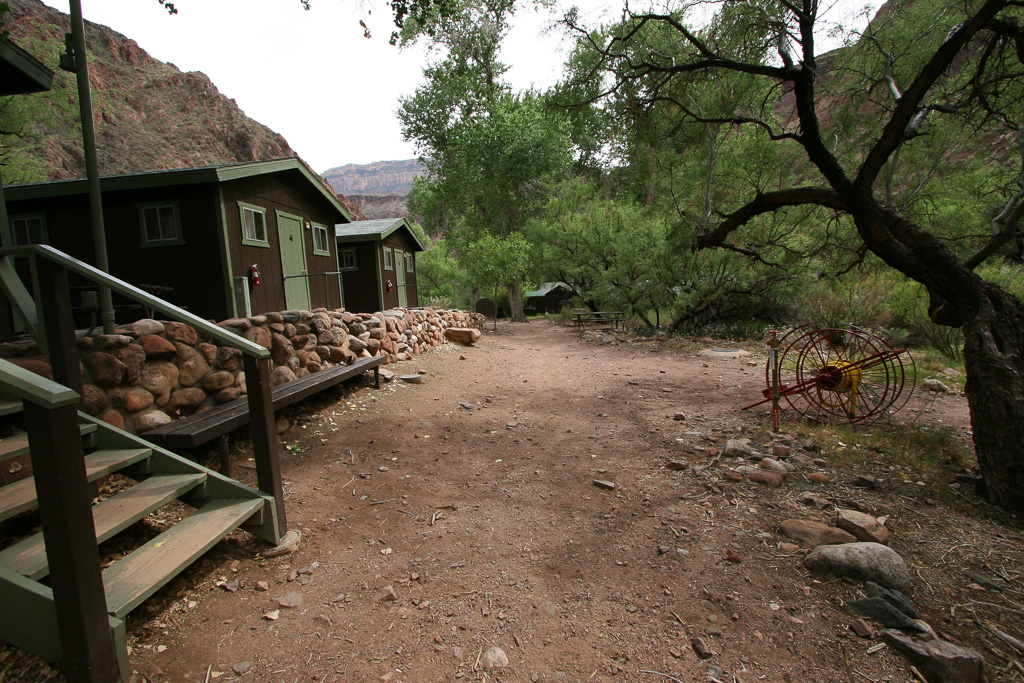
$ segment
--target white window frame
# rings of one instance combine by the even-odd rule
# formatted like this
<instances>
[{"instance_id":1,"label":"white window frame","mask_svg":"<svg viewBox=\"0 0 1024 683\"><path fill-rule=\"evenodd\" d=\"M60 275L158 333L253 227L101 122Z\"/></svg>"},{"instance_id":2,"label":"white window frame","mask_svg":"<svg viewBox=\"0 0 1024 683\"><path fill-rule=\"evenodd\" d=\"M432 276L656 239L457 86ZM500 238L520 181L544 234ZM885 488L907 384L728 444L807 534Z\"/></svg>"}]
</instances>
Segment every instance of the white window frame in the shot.
<instances>
[{"instance_id":1,"label":"white window frame","mask_svg":"<svg viewBox=\"0 0 1024 683\"><path fill-rule=\"evenodd\" d=\"M151 247L181 245L185 243L182 235L178 200L170 200L168 201L152 202L136 204L139 216L142 243L142 247ZM151 239L147 230L146 211L157 209L157 218L159 222L159 210L164 209L170 209L172 213L173 236ZM158 224L158 230L163 229Z\"/></svg>"},{"instance_id":2,"label":"white window frame","mask_svg":"<svg viewBox=\"0 0 1024 683\"><path fill-rule=\"evenodd\" d=\"M311 223L313 247L313 255L330 256L330 245L328 228L324 225L316 223ZM322 242L318 248L318 241ZM318 240L318 235L323 236Z\"/></svg>"},{"instance_id":3,"label":"white window frame","mask_svg":"<svg viewBox=\"0 0 1024 683\"><path fill-rule=\"evenodd\" d=\"M409 252L405 252L406 270L407 273L414 273L413 260L413 254Z\"/></svg>"},{"instance_id":4,"label":"white window frame","mask_svg":"<svg viewBox=\"0 0 1024 683\"><path fill-rule=\"evenodd\" d=\"M358 270L355 249L341 249L338 254L339 271L351 271ZM345 262L350 261L349 264Z\"/></svg>"},{"instance_id":5,"label":"white window frame","mask_svg":"<svg viewBox=\"0 0 1024 683\"><path fill-rule=\"evenodd\" d=\"M267 216L267 208L239 201L238 204L240 213L241 227L241 241L243 245L266 248L270 247L269 242ZM251 238L247 233L246 217L248 211L253 215L260 214L262 221L263 235L261 240L256 232L256 224L254 218L253 225L253 230L254 234Z\"/></svg>"},{"instance_id":6,"label":"white window frame","mask_svg":"<svg viewBox=\"0 0 1024 683\"><path fill-rule=\"evenodd\" d=\"M391 247L383 247L384 263L384 270L390 271L394 270L394 266L393 253Z\"/></svg>"},{"instance_id":7,"label":"white window frame","mask_svg":"<svg viewBox=\"0 0 1024 683\"><path fill-rule=\"evenodd\" d=\"M10 216L9 221L10 233L13 244L17 246L22 246L32 244L49 244L49 240L46 222L44 213L35 213L33 214L23 214ZM38 219L39 223L40 242L22 241L18 239L17 223L22 222L26 223L26 236L28 236L27 222Z\"/></svg>"}]
</instances>

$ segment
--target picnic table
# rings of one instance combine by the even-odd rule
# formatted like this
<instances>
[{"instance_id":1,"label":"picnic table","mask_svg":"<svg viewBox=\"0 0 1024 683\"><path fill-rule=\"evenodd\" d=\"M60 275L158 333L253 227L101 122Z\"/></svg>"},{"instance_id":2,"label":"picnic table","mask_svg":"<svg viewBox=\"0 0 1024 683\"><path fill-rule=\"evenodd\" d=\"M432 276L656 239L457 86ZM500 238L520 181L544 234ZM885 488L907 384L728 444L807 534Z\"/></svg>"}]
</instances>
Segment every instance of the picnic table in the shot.
<instances>
[{"instance_id":1,"label":"picnic table","mask_svg":"<svg viewBox=\"0 0 1024 683\"><path fill-rule=\"evenodd\" d=\"M585 328L588 323L603 326L610 326L618 330L620 323L624 328L625 319L621 311L600 311L578 310L572 311L574 327L581 328Z\"/></svg>"}]
</instances>

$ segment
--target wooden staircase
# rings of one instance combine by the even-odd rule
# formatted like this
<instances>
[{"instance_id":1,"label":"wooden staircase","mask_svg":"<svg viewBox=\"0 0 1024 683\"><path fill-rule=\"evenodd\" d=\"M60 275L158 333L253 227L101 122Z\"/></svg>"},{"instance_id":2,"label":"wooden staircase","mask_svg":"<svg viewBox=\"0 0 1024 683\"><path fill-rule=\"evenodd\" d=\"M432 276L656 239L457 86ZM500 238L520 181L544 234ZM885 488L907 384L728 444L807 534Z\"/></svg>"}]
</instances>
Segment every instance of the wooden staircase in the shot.
<instances>
[{"instance_id":1,"label":"wooden staircase","mask_svg":"<svg viewBox=\"0 0 1024 683\"><path fill-rule=\"evenodd\" d=\"M274 498L80 412L78 419L87 480L94 482L115 473L128 477L134 484L91 506L97 544L107 541L171 501L178 500L193 508L190 515L102 570L102 582L122 679L130 672L125 648L123 618L233 530L240 527L273 544L279 540ZM62 660L57 614L52 592L46 581L50 571L43 531L11 542L0 537L0 545L10 543L0 551L0 639L49 659ZM35 480L30 476L0 488L0 524L19 515L32 515L36 504ZM20 431L0 441L0 466L30 452L30 436ZM18 425L21 402L0 401L0 420L7 425Z\"/></svg>"}]
</instances>

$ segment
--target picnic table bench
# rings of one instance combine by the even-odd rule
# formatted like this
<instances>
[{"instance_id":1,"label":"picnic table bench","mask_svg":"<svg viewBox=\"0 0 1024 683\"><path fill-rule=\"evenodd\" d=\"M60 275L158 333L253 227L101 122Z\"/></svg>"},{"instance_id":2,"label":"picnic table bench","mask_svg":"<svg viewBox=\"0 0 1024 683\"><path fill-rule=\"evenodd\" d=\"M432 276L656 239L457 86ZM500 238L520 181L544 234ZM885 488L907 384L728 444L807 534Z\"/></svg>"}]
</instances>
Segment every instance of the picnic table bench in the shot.
<instances>
[{"instance_id":1,"label":"picnic table bench","mask_svg":"<svg viewBox=\"0 0 1024 683\"><path fill-rule=\"evenodd\" d=\"M621 311L604 311L572 310L574 327L581 328L585 328L587 323L610 324L613 328L617 329L621 323L624 327L625 319Z\"/></svg>"},{"instance_id":2,"label":"picnic table bench","mask_svg":"<svg viewBox=\"0 0 1024 683\"><path fill-rule=\"evenodd\" d=\"M142 437L160 447L171 450L196 447L220 437L221 473L230 477L229 438L230 432L249 423L248 398L244 396L221 405L169 423L144 433ZM380 388L379 366L387 360L383 355L358 358L353 364L333 366L292 381L271 388L272 405L275 410L294 403L371 369L374 373L374 386Z\"/></svg>"}]
</instances>

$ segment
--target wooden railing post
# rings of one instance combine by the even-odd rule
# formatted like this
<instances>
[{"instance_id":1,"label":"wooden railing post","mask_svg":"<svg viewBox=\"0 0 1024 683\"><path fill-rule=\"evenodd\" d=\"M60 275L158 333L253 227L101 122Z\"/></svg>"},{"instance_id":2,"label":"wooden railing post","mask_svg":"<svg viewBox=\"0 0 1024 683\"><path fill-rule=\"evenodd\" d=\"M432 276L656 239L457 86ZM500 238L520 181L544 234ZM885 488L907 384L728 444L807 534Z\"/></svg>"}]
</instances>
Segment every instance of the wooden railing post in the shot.
<instances>
[{"instance_id":1,"label":"wooden railing post","mask_svg":"<svg viewBox=\"0 0 1024 683\"><path fill-rule=\"evenodd\" d=\"M71 683L107 683L120 680L112 635L108 618L105 590L103 584L83 451L75 405L49 410L25 400L24 405L25 423L29 438L33 471L61 643L65 677Z\"/></svg>"},{"instance_id":2,"label":"wooden railing post","mask_svg":"<svg viewBox=\"0 0 1024 683\"><path fill-rule=\"evenodd\" d=\"M78 349L69 291L67 270L45 258L35 257L39 291L37 295L46 313L39 322L45 338L54 381L65 386L82 396L83 390Z\"/></svg>"},{"instance_id":3,"label":"wooden railing post","mask_svg":"<svg viewBox=\"0 0 1024 683\"><path fill-rule=\"evenodd\" d=\"M254 455L257 473L258 489L273 496L276 504L279 533L283 535L287 530L287 526L281 475L270 380L270 368L271 360L267 358L259 359L244 353L243 358Z\"/></svg>"}]
</instances>

